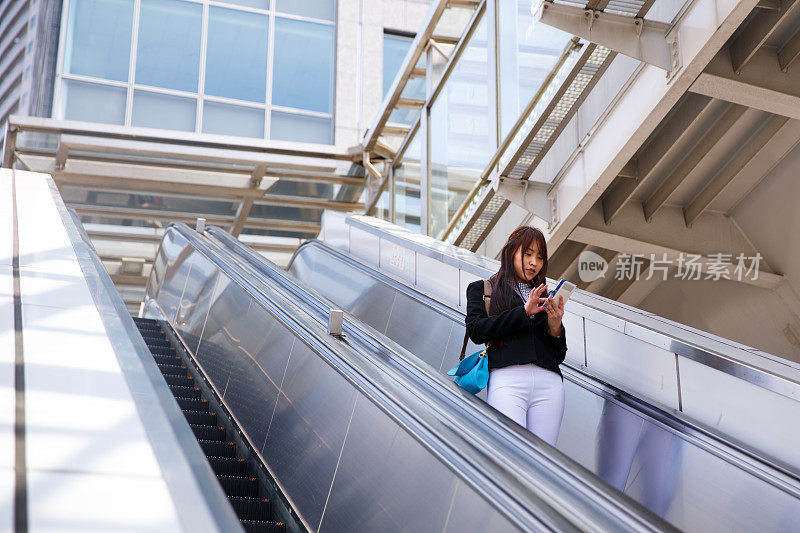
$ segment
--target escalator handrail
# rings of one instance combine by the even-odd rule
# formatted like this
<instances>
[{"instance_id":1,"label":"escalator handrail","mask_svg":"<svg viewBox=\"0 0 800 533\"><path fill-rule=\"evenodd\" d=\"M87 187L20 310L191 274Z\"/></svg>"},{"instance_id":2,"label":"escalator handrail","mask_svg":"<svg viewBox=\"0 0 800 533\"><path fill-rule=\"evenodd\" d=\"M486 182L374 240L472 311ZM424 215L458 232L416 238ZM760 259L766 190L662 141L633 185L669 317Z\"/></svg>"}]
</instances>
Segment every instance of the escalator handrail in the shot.
<instances>
[{"instance_id":1,"label":"escalator handrail","mask_svg":"<svg viewBox=\"0 0 800 533\"><path fill-rule=\"evenodd\" d=\"M521 481L531 482L530 467L545 467L558 476L583 498L591 498L595 505L602 505L605 513L613 514L613 522L631 524L636 527L672 529L671 526L636 502L612 488L582 466L526 431L519 430L513 423L489 409L484 402L462 391L448 379L428 367L400 346L385 338L346 314L344 327L353 348L363 347L359 351L362 357L381 367L381 374L398 375L397 364L401 364L403 377L413 389L434 396L435 401L422 403L421 407L429 411L433 407L460 433L476 444L472 447L493 457L526 458L528 468L522 468L513 461L503 463L505 484L517 484ZM322 321L332 305L303 286L278 267L269 263L265 259L218 228L208 227L205 232L219 242L218 250L237 255L248 264L249 278L262 277L279 286L282 291L317 310L316 320ZM530 490L541 490L538 486L532 485ZM377 358L374 353L389 354Z\"/></svg>"},{"instance_id":2,"label":"escalator handrail","mask_svg":"<svg viewBox=\"0 0 800 533\"><path fill-rule=\"evenodd\" d=\"M586 367L574 365L567 361L562 364L569 369L563 376L583 387L589 386L609 400L623 403L653 419L658 423L674 431L708 451L724 460L752 473L800 498L800 472L796 467L760 451L755 450L731 436L723 434L677 411L671 412L658 407L613 383L609 383L605 377L599 376ZM396 280L322 241L308 239L293 254L291 265L304 248L315 247L378 281L455 321L464 322L464 313L442 303Z\"/></svg>"}]
</instances>

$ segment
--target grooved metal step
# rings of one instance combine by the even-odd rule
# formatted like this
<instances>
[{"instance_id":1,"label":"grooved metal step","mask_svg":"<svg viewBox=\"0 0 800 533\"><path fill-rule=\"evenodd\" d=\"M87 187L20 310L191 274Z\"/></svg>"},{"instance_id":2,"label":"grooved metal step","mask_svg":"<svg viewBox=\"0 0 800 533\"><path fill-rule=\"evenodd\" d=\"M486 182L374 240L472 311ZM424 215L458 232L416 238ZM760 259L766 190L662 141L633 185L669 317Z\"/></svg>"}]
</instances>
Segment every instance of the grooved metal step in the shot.
<instances>
[{"instance_id":1,"label":"grooved metal step","mask_svg":"<svg viewBox=\"0 0 800 533\"><path fill-rule=\"evenodd\" d=\"M216 414L209 411L209 404L193 378L188 375L186 364L171 344L158 322L149 319L133 318L157 365L197 439L239 519L245 531L256 533L285 533L286 525L274 520L271 500L258 497L266 491L261 488L257 477L253 476L246 458L237 457L236 444L228 441L226 428L220 424Z\"/></svg>"}]
</instances>

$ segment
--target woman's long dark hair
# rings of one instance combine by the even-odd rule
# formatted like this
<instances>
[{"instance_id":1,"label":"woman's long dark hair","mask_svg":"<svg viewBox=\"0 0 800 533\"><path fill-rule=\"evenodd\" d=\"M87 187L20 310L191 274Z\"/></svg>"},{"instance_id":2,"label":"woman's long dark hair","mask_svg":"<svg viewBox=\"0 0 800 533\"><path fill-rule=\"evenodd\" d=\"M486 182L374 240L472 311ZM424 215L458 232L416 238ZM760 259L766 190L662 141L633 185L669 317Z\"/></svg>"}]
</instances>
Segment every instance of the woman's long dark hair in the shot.
<instances>
[{"instance_id":1,"label":"woman's long dark hair","mask_svg":"<svg viewBox=\"0 0 800 533\"><path fill-rule=\"evenodd\" d=\"M514 265L514 255L521 247L524 253L535 242L543 259L542 267L533 279L528 282L532 288L546 282L546 277L548 265L546 240L541 230L528 226L520 226L511 233L500 254L501 266L497 273L490 278L493 286L490 304L490 315L496 315L519 304L519 298L515 291L517 280Z\"/></svg>"}]
</instances>

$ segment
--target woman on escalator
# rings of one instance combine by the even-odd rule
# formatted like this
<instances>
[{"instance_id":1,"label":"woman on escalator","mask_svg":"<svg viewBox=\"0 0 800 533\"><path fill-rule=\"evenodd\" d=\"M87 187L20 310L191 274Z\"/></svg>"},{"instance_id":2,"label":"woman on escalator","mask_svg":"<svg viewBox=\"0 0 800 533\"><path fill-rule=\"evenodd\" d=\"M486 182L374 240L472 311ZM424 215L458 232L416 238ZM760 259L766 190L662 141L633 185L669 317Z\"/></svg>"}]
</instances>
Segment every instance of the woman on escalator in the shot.
<instances>
[{"instance_id":1,"label":"woman on escalator","mask_svg":"<svg viewBox=\"0 0 800 533\"><path fill-rule=\"evenodd\" d=\"M564 361L567 349L564 327L561 322L564 311L564 304L542 296L547 294L546 274L548 262L545 238L541 230L528 226L521 226L511 233L501 252L501 267L490 279L492 288L488 316L484 300L484 280L473 281L467 288L467 307L466 326L470 339L477 344L486 343L490 375L486 399L489 404L551 445L557 442L564 409L564 387L559 365Z\"/></svg>"}]
</instances>

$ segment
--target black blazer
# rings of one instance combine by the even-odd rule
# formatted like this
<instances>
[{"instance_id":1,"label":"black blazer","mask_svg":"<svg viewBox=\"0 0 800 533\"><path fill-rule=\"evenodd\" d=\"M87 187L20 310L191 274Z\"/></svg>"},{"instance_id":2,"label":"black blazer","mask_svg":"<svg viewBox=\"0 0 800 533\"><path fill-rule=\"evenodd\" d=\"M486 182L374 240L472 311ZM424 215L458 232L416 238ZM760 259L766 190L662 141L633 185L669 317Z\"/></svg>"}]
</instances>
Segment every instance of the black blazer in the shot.
<instances>
[{"instance_id":1,"label":"black blazer","mask_svg":"<svg viewBox=\"0 0 800 533\"><path fill-rule=\"evenodd\" d=\"M490 346L487 351L489 369L505 367L511 365L532 363L561 375L558 365L564 361L567 349L565 328L563 324L561 336L557 338L550 335L546 311L542 310L529 318L524 309L524 302L519 298L520 304L496 315L487 316L483 297L484 289L483 280L478 280L467 286L467 313L465 321L467 333L475 345L502 339L506 342L500 347Z\"/></svg>"}]
</instances>

